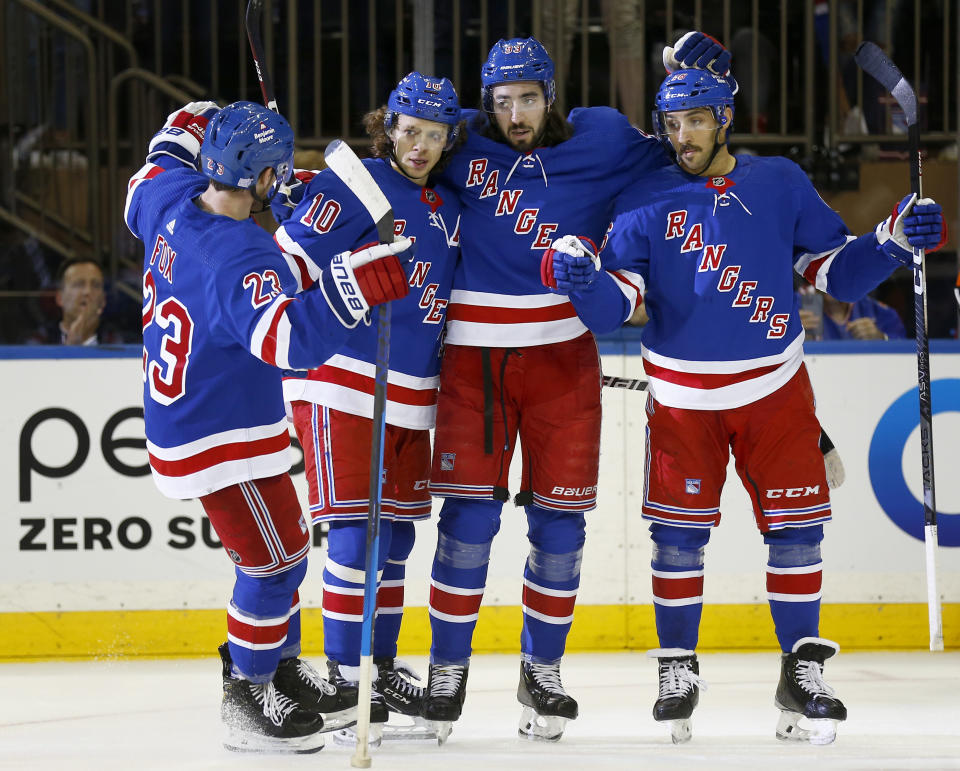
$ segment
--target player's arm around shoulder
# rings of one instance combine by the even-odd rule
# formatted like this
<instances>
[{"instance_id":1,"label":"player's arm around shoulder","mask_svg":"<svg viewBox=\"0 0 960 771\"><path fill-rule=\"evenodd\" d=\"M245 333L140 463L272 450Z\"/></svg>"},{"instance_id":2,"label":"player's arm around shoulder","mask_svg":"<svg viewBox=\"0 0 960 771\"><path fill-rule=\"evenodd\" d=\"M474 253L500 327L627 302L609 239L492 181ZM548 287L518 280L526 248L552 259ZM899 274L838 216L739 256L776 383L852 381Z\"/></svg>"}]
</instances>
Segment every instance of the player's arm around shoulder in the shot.
<instances>
[{"instance_id":1,"label":"player's arm around shoulder","mask_svg":"<svg viewBox=\"0 0 960 771\"><path fill-rule=\"evenodd\" d=\"M331 170L323 170L310 178L299 193L299 202L291 209L282 204L286 211L276 205L272 207L276 218L279 210L285 217L273 237L277 245L296 262L297 270L304 276L301 282L304 289L315 284L335 254L353 249L364 243L363 239L375 240L373 226L367 214L356 201L355 197Z\"/></svg>"}]
</instances>

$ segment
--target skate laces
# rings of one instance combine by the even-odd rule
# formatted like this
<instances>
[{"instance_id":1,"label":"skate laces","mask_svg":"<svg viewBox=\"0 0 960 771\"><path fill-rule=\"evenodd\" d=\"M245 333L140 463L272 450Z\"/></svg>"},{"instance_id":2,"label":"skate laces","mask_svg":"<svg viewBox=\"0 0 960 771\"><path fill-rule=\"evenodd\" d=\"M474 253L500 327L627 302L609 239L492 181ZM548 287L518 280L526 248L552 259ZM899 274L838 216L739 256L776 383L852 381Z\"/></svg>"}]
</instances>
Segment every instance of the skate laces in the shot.
<instances>
[{"instance_id":1,"label":"skate laces","mask_svg":"<svg viewBox=\"0 0 960 771\"><path fill-rule=\"evenodd\" d=\"M323 678L315 668L304 660L297 659L297 673L300 679L320 690L324 695L331 696L337 693L336 688L327 679Z\"/></svg>"},{"instance_id":2,"label":"skate laces","mask_svg":"<svg viewBox=\"0 0 960 771\"><path fill-rule=\"evenodd\" d=\"M251 692L258 703L262 705L264 716L270 719L275 726L281 726L285 718L295 709L299 706L296 702L279 692L271 681L263 684L250 683Z\"/></svg>"},{"instance_id":3,"label":"skate laces","mask_svg":"<svg viewBox=\"0 0 960 771\"><path fill-rule=\"evenodd\" d=\"M393 689L408 697L422 697L424 689L420 686L416 685L407 678L411 678L417 681L423 680L416 671L408 664L401 660L394 660L392 667L387 670L385 679Z\"/></svg>"},{"instance_id":4,"label":"skate laces","mask_svg":"<svg viewBox=\"0 0 960 771\"><path fill-rule=\"evenodd\" d=\"M430 696L447 696L451 697L455 696L462 680L465 669L462 665L434 665L431 670L432 680L430 684Z\"/></svg>"},{"instance_id":5,"label":"skate laces","mask_svg":"<svg viewBox=\"0 0 960 771\"><path fill-rule=\"evenodd\" d=\"M568 696L564 689L560 679L559 668L559 664L547 664L529 663L528 666L533 677L539 686L548 691L566 696Z\"/></svg>"},{"instance_id":6,"label":"skate laces","mask_svg":"<svg viewBox=\"0 0 960 771\"><path fill-rule=\"evenodd\" d=\"M797 682L803 690L813 695L835 696L835 689L825 683L822 677L822 667L817 661L811 660L802 660L798 659L796 662L796 668Z\"/></svg>"},{"instance_id":7,"label":"skate laces","mask_svg":"<svg viewBox=\"0 0 960 771\"><path fill-rule=\"evenodd\" d=\"M680 697L685 695L695 686L707 691L707 683L692 671L689 660L673 660L660 663L659 679L660 697Z\"/></svg>"}]
</instances>

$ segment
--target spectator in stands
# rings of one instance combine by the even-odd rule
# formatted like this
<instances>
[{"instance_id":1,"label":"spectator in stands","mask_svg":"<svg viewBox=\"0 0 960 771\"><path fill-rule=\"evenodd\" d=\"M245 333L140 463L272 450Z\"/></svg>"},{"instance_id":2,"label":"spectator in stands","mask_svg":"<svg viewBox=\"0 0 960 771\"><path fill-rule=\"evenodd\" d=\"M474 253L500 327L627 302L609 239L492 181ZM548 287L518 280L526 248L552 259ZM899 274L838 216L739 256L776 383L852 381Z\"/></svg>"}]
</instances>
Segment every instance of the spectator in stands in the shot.
<instances>
[{"instance_id":1,"label":"spectator in stands","mask_svg":"<svg viewBox=\"0 0 960 771\"><path fill-rule=\"evenodd\" d=\"M817 290L822 296L822 317L813 311L801 308L800 313L801 322L808 335L808 339L837 340L877 340L904 339L906 335L903 322L895 310L870 296L866 296L854 303L842 302L823 292ZM822 336L819 335L822 322Z\"/></svg>"},{"instance_id":2,"label":"spectator in stands","mask_svg":"<svg viewBox=\"0 0 960 771\"><path fill-rule=\"evenodd\" d=\"M59 322L53 322L45 327L43 343L90 346L100 343L98 332L105 301L104 274L99 264L92 258L78 257L65 260L58 272L58 286L55 299L63 314Z\"/></svg>"}]
</instances>

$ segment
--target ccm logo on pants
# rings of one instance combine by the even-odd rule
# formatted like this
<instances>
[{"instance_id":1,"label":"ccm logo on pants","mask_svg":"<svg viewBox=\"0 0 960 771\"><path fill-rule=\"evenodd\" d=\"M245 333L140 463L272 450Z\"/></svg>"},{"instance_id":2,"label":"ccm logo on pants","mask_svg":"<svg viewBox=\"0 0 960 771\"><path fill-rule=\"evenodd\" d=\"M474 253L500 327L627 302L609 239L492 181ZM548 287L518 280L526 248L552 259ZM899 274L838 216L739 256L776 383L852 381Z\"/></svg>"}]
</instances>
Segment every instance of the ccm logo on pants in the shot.
<instances>
[{"instance_id":1,"label":"ccm logo on pants","mask_svg":"<svg viewBox=\"0 0 960 771\"><path fill-rule=\"evenodd\" d=\"M819 494L820 485L803 487L789 488L770 489L766 491L766 497L770 499L783 498L796 498Z\"/></svg>"}]
</instances>

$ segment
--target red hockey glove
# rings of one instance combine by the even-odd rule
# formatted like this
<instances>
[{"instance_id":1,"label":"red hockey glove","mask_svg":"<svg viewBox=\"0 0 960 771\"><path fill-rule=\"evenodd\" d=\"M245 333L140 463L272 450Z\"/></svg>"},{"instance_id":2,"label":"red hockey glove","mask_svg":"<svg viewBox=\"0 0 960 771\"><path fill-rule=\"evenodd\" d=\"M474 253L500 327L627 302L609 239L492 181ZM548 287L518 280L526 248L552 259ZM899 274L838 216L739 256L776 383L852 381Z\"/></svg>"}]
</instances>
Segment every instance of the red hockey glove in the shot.
<instances>
[{"instance_id":1,"label":"red hockey glove","mask_svg":"<svg viewBox=\"0 0 960 771\"><path fill-rule=\"evenodd\" d=\"M164 125L152 138L149 146L146 160L152 163L158 156L165 155L170 156L195 169L199 169L199 159L200 151L208 121L221 109L214 101L190 102L169 115Z\"/></svg>"}]
</instances>

